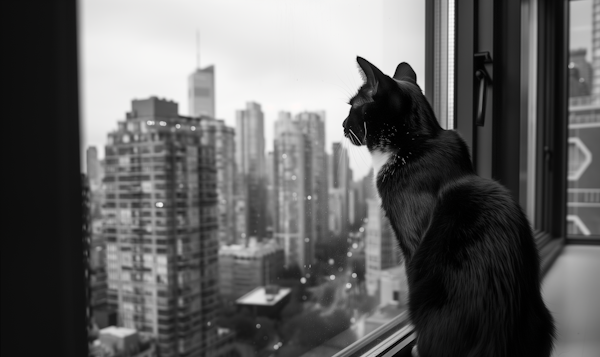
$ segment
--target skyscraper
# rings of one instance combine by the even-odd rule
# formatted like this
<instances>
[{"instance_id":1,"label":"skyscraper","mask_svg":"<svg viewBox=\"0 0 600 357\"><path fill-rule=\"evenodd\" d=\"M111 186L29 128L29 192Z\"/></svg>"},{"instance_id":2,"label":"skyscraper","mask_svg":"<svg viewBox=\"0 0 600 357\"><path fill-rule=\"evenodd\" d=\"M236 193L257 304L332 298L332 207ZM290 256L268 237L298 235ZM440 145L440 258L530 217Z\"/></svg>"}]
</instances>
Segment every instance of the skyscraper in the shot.
<instances>
[{"instance_id":1,"label":"skyscraper","mask_svg":"<svg viewBox=\"0 0 600 357\"><path fill-rule=\"evenodd\" d=\"M230 244L234 243L235 233L235 211L234 190L236 173L235 170L235 130L225 124L223 120L218 120L206 116L202 116L200 122L201 144L214 148L217 176L217 187L219 218L219 241L221 245Z\"/></svg>"},{"instance_id":2,"label":"skyscraper","mask_svg":"<svg viewBox=\"0 0 600 357\"><path fill-rule=\"evenodd\" d=\"M95 188L95 187L99 186L101 173L100 163L98 159L98 155L97 150L95 146L90 146L86 151L86 164L87 176L91 186Z\"/></svg>"},{"instance_id":3,"label":"skyscraper","mask_svg":"<svg viewBox=\"0 0 600 357\"><path fill-rule=\"evenodd\" d=\"M212 148L201 144L200 119L180 116L175 102L152 97L144 100L133 100L131 113L127 113L126 120L118 122L118 129L109 133L105 151L106 173L104 179L106 198L103 208L105 219L104 234L106 238L109 301L118 307L122 326L154 334L157 338L160 356L213 356L218 336L213 323L217 310L218 278L218 218L215 156Z\"/></svg>"},{"instance_id":4,"label":"skyscraper","mask_svg":"<svg viewBox=\"0 0 600 357\"><path fill-rule=\"evenodd\" d=\"M275 213L276 201L274 185L275 178L274 177L275 174L274 169L274 155L273 151L267 152L266 163L267 178L266 193L267 198L266 211L266 215L267 219L266 222L267 226L266 231L266 238L273 238L273 233L275 221Z\"/></svg>"},{"instance_id":5,"label":"skyscraper","mask_svg":"<svg viewBox=\"0 0 600 357\"><path fill-rule=\"evenodd\" d=\"M315 242L314 231L314 215L312 201L313 190L312 183L311 150L310 139L299 127L297 122L292 120L290 113L280 112L279 117L275 123L274 158L274 185L276 201L274 237L284 249L287 266L298 265L302 271L313 263Z\"/></svg>"},{"instance_id":6,"label":"skyscraper","mask_svg":"<svg viewBox=\"0 0 600 357\"><path fill-rule=\"evenodd\" d=\"M94 339L93 332L93 317L92 294L92 284L90 264L91 229L91 198L88 179L85 174L81 174L81 186L82 190L81 194L82 210L82 229L81 233L83 250L84 265L85 275L87 279L85 286L86 310L86 318L88 334L88 342L90 342Z\"/></svg>"},{"instance_id":7,"label":"skyscraper","mask_svg":"<svg viewBox=\"0 0 600 357\"><path fill-rule=\"evenodd\" d=\"M245 110L237 110L236 115L236 162L238 179L237 186L238 206L236 210L238 215L237 219L239 223L236 234L236 238L240 244L250 236L255 236L261 239L265 236L266 220L266 177L265 154L264 125L264 116L259 103L247 102Z\"/></svg>"},{"instance_id":8,"label":"skyscraper","mask_svg":"<svg viewBox=\"0 0 600 357\"><path fill-rule=\"evenodd\" d=\"M332 151L333 151L329 165L329 229L335 235L344 236L348 233L349 225L349 206L348 201L350 186L350 174L348 153L339 141L332 144Z\"/></svg>"},{"instance_id":9,"label":"skyscraper","mask_svg":"<svg viewBox=\"0 0 600 357\"><path fill-rule=\"evenodd\" d=\"M189 115L193 117L197 117L204 115L215 118L215 69L212 65L202 69L200 68L196 69L193 73L188 76L188 87Z\"/></svg>"},{"instance_id":10,"label":"skyscraper","mask_svg":"<svg viewBox=\"0 0 600 357\"><path fill-rule=\"evenodd\" d=\"M379 198L372 198L367 200L368 210L368 221L366 229L366 274L367 292L371 295L378 295L380 290L380 280L382 271L397 266L401 264L401 257L394 233L389 222L382 209Z\"/></svg>"},{"instance_id":11,"label":"skyscraper","mask_svg":"<svg viewBox=\"0 0 600 357\"><path fill-rule=\"evenodd\" d=\"M328 192L327 159L325 149L325 142L326 138L325 127L325 111L318 112L301 112L295 116L295 121L302 132L309 138L310 152L311 177L310 177L312 190L310 204L312 205L311 210L314 214L313 235L317 240L324 239L328 236L329 230L328 210L329 199Z\"/></svg>"}]
</instances>

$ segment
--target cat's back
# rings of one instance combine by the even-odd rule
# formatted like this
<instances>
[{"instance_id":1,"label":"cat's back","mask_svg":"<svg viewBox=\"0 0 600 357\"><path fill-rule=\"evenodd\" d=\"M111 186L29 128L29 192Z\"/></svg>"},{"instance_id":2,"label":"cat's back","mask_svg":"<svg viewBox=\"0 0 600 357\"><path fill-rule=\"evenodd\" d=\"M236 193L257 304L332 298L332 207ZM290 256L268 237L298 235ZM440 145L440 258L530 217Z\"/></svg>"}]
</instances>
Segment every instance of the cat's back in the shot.
<instances>
[{"instance_id":1,"label":"cat's back","mask_svg":"<svg viewBox=\"0 0 600 357\"><path fill-rule=\"evenodd\" d=\"M411 284L410 298L411 316L417 322L421 334L439 337L445 335L449 340L463 341L464 350L451 343L450 349L459 348L450 353L448 349L444 352L431 346L431 355L448 356L460 355L479 356L549 356L552 346L553 323L540 295L539 258L528 222L523 212L506 188L494 181L470 174L449 182L440 190L436 206L428 229L407 270ZM431 316L432 311L436 311L437 317Z\"/></svg>"},{"instance_id":2,"label":"cat's back","mask_svg":"<svg viewBox=\"0 0 600 357\"><path fill-rule=\"evenodd\" d=\"M440 191L429 229L423 239L423 249L431 243L440 251L435 252L432 248L431 253L439 254L443 260L460 262L461 265L477 258L481 268L486 268L490 273L502 276L520 274L528 274L532 281L537 283L539 258L528 221L523 211L507 189L496 181L471 174L446 184Z\"/></svg>"}]
</instances>

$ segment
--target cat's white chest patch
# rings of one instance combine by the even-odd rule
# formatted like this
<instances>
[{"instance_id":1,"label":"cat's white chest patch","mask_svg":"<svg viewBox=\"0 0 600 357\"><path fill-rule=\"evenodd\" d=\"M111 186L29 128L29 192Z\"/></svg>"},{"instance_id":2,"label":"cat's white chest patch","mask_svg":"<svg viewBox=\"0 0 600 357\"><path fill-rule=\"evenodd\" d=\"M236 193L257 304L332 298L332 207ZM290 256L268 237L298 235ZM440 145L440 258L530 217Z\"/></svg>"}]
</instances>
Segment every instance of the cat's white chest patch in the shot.
<instances>
[{"instance_id":1,"label":"cat's white chest patch","mask_svg":"<svg viewBox=\"0 0 600 357\"><path fill-rule=\"evenodd\" d=\"M371 152L374 172L374 173L373 177L376 185L378 175L382 168L389 160L392 155L392 153L388 152L384 152L379 150L375 150Z\"/></svg>"}]
</instances>

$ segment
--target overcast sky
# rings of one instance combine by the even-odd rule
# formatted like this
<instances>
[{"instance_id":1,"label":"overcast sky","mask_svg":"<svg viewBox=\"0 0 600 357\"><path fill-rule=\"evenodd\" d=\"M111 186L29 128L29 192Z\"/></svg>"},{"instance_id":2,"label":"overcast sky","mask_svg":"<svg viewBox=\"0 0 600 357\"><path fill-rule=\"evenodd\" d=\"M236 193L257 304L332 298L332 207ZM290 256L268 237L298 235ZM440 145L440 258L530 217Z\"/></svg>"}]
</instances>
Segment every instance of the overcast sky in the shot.
<instances>
[{"instance_id":1,"label":"overcast sky","mask_svg":"<svg viewBox=\"0 0 600 357\"><path fill-rule=\"evenodd\" d=\"M163 0L82 0L80 4L81 92L82 114L82 147L97 146L102 158L107 132L116 129L118 120L123 120L132 100L156 96L176 101L181 115L188 115L187 78L197 67L196 31L200 31L200 66L216 65L216 116L234 127L235 111L244 108L247 101L255 101L261 104L265 114L266 148L271 151L273 144L273 122L281 110L297 113L304 110L326 110L327 151L331 152L331 142L344 140L341 127L349 108L346 102L361 84L355 59L357 55L364 57L388 74L393 74L398 63L405 61L411 64L417 73L419 83L424 90L424 0L416 0ZM572 29L571 48L591 46L591 0L572 2L571 23ZM356 178L366 175L371 165L370 156L365 149L350 146L350 162Z\"/></svg>"},{"instance_id":2,"label":"overcast sky","mask_svg":"<svg viewBox=\"0 0 600 357\"><path fill-rule=\"evenodd\" d=\"M326 110L327 151L331 152L331 142L343 140L342 123L349 109L347 102L361 84L355 57L360 54L390 76L399 62L406 61L414 67L423 90L424 70L424 0L367 0L256 0L252 1L120 0L82 0L80 8L82 135L83 149L94 144L103 158L107 133L116 129L118 120L123 120L132 100L156 96L176 101L181 115L188 115L187 78L197 67L196 31L200 31L200 66L215 65L216 116L235 128L235 111L244 108L247 101L255 101L261 104L265 114L266 142L267 151L273 148L273 124L280 110L292 112ZM370 168L370 158L365 149L350 148L350 161L356 177L364 176Z\"/></svg>"}]
</instances>

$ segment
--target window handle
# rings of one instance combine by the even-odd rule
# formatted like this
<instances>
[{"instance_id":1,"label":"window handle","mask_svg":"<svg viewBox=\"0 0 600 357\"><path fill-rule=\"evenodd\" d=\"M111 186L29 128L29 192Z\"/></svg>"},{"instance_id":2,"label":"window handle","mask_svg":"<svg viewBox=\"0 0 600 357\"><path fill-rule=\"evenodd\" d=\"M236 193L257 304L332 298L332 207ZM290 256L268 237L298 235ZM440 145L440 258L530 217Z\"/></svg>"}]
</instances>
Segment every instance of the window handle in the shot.
<instances>
[{"instance_id":1,"label":"window handle","mask_svg":"<svg viewBox=\"0 0 600 357\"><path fill-rule=\"evenodd\" d=\"M492 63L491 55L487 52L482 52L474 54L475 60L475 76L479 82L479 88L477 108L476 125L479 126L484 126L486 109L487 89L488 85L491 85L491 79L488 73L485 68L485 63Z\"/></svg>"}]
</instances>

